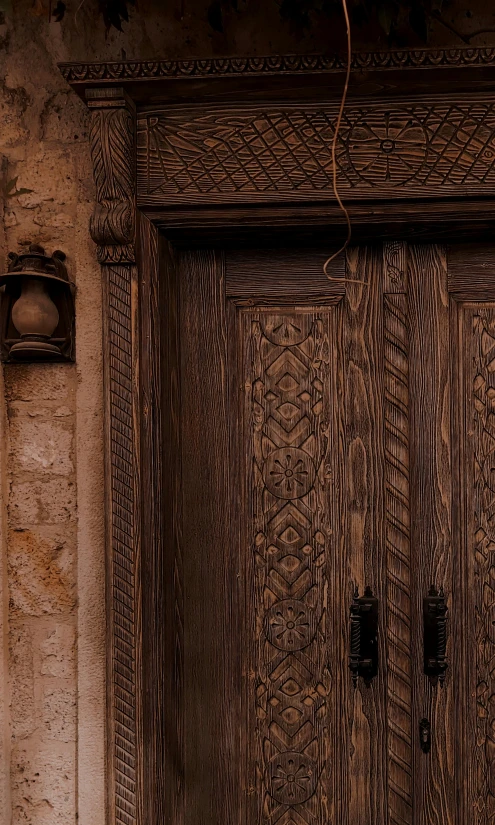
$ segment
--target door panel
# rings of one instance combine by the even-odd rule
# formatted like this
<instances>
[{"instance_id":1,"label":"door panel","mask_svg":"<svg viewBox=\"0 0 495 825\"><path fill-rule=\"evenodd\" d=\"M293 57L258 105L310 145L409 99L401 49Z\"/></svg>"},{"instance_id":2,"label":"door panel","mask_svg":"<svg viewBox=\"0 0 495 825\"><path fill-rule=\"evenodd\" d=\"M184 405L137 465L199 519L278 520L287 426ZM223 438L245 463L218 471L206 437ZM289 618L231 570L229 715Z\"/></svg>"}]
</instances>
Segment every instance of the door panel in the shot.
<instances>
[{"instance_id":1,"label":"door panel","mask_svg":"<svg viewBox=\"0 0 495 825\"><path fill-rule=\"evenodd\" d=\"M495 818L494 622L495 618L495 481L495 292L489 272L495 272L490 249L446 252L443 247L395 243L348 249L345 270L341 258L331 264L331 281L321 275L325 256L312 250L201 250L182 253L178 262L180 353L181 549L168 566L178 606L173 660L181 695L166 702L177 709L177 815L174 825L462 825L493 825ZM379 599L379 671L370 686L353 682L349 669L349 611L355 589L368 586ZM423 674L423 600L431 585L444 589L449 610L448 671L443 687ZM419 730L423 718L431 725L431 751L421 750Z\"/></svg>"}]
</instances>

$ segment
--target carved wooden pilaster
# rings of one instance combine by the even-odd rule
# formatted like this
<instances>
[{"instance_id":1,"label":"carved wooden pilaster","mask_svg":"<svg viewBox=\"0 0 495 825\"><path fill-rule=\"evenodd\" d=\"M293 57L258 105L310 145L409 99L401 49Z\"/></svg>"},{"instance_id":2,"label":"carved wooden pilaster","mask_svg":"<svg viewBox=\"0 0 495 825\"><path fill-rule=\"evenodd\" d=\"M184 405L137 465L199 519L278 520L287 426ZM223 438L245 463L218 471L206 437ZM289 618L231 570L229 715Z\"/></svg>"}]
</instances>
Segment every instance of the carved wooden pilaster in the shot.
<instances>
[{"instance_id":1,"label":"carved wooden pilaster","mask_svg":"<svg viewBox=\"0 0 495 825\"><path fill-rule=\"evenodd\" d=\"M137 361L137 275L134 246L136 221L134 160L135 116L133 108L120 88L88 90L87 101L92 113L90 140L96 191L96 204L90 227L91 235L98 247L98 259L102 265L104 300L104 352L107 503L107 582L109 650L108 672L109 732L109 805L111 825L136 825L140 819L137 808L138 764L138 681L139 595L138 572L139 562L138 473L139 463Z\"/></svg>"}]
</instances>

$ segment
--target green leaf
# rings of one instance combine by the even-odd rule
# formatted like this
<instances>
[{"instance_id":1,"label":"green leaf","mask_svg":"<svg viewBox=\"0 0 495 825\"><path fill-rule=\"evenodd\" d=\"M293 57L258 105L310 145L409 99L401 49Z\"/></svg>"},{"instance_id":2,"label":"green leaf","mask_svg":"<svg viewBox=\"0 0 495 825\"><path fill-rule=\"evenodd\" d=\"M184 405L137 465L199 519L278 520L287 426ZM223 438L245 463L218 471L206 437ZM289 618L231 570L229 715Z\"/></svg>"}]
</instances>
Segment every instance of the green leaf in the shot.
<instances>
[{"instance_id":1,"label":"green leaf","mask_svg":"<svg viewBox=\"0 0 495 825\"><path fill-rule=\"evenodd\" d=\"M220 0L213 0L208 9L207 15L209 24L214 30L220 33L223 33L223 12Z\"/></svg>"},{"instance_id":2,"label":"green leaf","mask_svg":"<svg viewBox=\"0 0 495 825\"><path fill-rule=\"evenodd\" d=\"M18 176L17 176L5 183L5 193L8 195L9 192L16 189L17 182L18 178Z\"/></svg>"},{"instance_id":3,"label":"green leaf","mask_svg":"<svg viewBox=\"0 0 495 825\"><path fill-rule=\"evenodd\" d=\"M27 188L22 187L14 192L7 197L11 197L16 196L23 194L28 194L33 192L34 190Z\"/></svg>"},{"instance_id":4,"label":"green leaf","mask_svg":"<svg viewBox=\"0 0 495 825\"><path fill-rule=\"evenodd\" d=\"M385 0L385 2L381 2L378 8L377 14L379 25L387 36L389 36L393 27L397 21L397 7L394 3L388 2Z\"/></svg>"},{"instance_id":5,"label":"green leaf","mask_svg":"<svg viewBox=\"0 0 495 825\"><path fill-rule=\"evenodd\" d=\"M425 44L428 40L428 27L424 8L416 4L411 10L409 16L409 21L413 30Z\"/></svg>"}]
</instances>

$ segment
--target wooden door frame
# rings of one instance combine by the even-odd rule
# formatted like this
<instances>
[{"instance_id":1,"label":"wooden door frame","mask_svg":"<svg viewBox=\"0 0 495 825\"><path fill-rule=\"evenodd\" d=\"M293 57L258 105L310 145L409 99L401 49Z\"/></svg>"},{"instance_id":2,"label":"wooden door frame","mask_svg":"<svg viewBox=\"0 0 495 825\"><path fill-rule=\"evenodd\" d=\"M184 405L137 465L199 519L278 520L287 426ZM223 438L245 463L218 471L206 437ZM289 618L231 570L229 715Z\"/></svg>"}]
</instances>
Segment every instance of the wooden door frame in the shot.
<instances>
[{"instance_id":1,"label":"wooden door frame","mask_svg":"<svg viewBox=\"0 0 495 825\"><path fill-rule=\"evenodd\" d=\"M104 353L108 654L108 822L124 825L150 825L164 821L163 799L170 793L162 730L164 721L162 653L163 617L169 609L163 587L162 542L165 529L180 532L178 490L164 489L163 450L172 451L178 433L163 431L163 397L173 407L176 376L163 372L164 333L173 348L173 324L159 323L164 307L173 321L174 245L265 242L297 234L301 243L338 240L343 236L343 220L329 186L328 136L343 84L345 59L340 56L284 56L266 58L194 60L61 65L62 74L87 103L92 113L90 139L96 190L95 210L90 229L102 270L104 297ZM348 106L356 112L342 139L339 175L343 196L349 203L356 238L491 239L495 217L490 158L495 141L495 48L355 54ZM152 157L150 110L160 109L167 134L191 130L201 159L202 136L218 141L227 128L236 140L241 132L248 148L237 163L239 184L213 182L209 191L194 191L194 161L177 151L182 176L177 177L166 156L168 136ZM262 176L270 167L269 153L252 149L253 131L268 120L277 140L287 128L298 145L291 152L291 170L284 190L272 182L260 188L251 167ZM362 170L370 149L350 145L372 111L378 161L370 180ZM310 174L300 138L303 120L311 125L313 159L321 167L318 181ZM144 170L159 161L163 166L161 194L152 194ZM445 149L445 129L453 130L459 143ZM470 166L465 151L482 157L484 168ZM395 153L393 174L385 172L387 151ZM222 145L228 161L235 153L228 138ZM229 118L232 113L243 121L239 128ZM161 506L165 494L173 514ZM401 128L409 135L401 147Z\"/></svg>"}]
</instances>

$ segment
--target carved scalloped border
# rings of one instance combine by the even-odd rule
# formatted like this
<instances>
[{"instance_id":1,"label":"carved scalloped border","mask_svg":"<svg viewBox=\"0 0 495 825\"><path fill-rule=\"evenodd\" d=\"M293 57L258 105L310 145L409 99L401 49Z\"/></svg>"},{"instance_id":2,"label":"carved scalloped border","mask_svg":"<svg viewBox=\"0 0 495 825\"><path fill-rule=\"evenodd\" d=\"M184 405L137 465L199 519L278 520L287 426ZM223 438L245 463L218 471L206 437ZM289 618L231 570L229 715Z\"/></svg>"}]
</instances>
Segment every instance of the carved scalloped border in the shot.
<instances>
[{"instance_id":1,"label":"carved scalloped border","mask_svg":"<svg viewBox=\"0 0 495 825\"><path fill-rule=\"evenodd\" d=\"M60 69L65 79L70 83L111 80L251 75L336 72L345 70L346 58L342 54L330 55L296 55L236 58L229 57L205 59L113 62L107 63L61 63ZM358 53L353 56L352 65L353 70L443 67L470 66L495 66L495 47L483 48L410 50L399 50L387 52Z\"/></svg>"}]
</instances>

